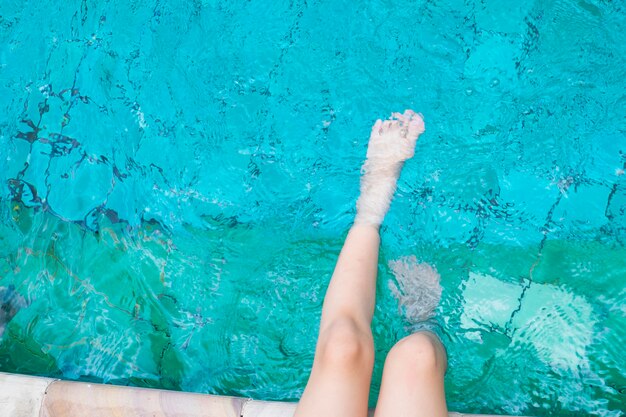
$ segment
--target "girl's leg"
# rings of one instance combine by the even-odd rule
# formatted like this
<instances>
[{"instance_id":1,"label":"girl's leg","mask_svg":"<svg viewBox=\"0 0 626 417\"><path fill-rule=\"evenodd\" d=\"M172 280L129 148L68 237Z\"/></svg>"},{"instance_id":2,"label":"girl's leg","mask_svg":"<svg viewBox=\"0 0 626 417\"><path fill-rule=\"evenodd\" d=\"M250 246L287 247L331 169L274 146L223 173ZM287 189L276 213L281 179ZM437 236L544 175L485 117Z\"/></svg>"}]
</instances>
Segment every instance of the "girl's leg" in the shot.
<instances>
[{"instance_id":1,"label":"girl's leg","mask_svg":"<svg viewBox=\"0 0 626 417\"><path fill-rule=\"evenodd\" d=\"M445 399L444 384L444 375L447 365L445 349L437 336L429 332L418 332L403 339L396 344L389 353L385 362L380 393L374 417L447 417L448 413Z\"/></svg>"},{"instance_id":2,"label":"girl's leg","mask_svg":"<svg viewBox=\"0 0 626 417\"><path fill-rule=\"evenodd\" d=\"M378 228L372 226L356 225L349 232L339 258L324 300L318 340L312 371L305 390L295 414L298 417L365 417L367 413L368 397L374 357L373 343L370 326L374 306L379 240Z\"/></svg>"},{"instance_id":3,"label":"girl's leg","mask_svg":"<svg viewBox=\"0 0 626 417\"><path fill-rule=\"evenodd\" d=\"M378 230L391 201L403 161L412 156L416 138L424 131L421 116L407 110L404 114L394 114L395 119L383 122L378 120L374 126L368 148L367 160L364 165L355 224L349 232L341 252L324 300L317 346L311 375L295 414L296 417L365 417L367 413L368 397L374 358L373 340L370 327L374 309L377 268L380 239Z\"/></svg>"}]
</instances>

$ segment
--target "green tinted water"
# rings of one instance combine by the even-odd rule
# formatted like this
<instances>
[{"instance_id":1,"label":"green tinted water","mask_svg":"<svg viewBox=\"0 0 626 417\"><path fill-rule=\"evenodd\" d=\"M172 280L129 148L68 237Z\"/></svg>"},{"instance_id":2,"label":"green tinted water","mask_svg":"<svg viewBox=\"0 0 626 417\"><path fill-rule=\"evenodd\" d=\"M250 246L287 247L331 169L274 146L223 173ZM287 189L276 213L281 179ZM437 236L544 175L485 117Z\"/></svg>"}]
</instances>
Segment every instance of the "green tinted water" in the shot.
<instances>
[{"instance_id":1,"label":"green tinted water","mask_svg":"<svg viewBox=\"0 0 626 417\"><path fill-rule=\"evenodd\" d=\"M3 225L2 251L11 254L2 260L3 285L14 285L19 293L28 295L29 307L20 311L8 325L0 345L0 368L15 372L272 399L297 400L303 388L310 368L323 295L342 241L341 233L327 237L304 232L251 227L226 221L212 221L203 229L188 228L176 237L151 224L128 233L115 224L104 225L97 234L15 204L7 208L15 222ZM410 252L438 267L444 289L439 311L450 361L446 382L450 408L481 412L538 414L621 408L625 382L621 343L625 339L623 274L626 251L597 241L547 241L538 259L537 248L486 244L479 252L463 245L443 249L433 244L413 247ZM408 331L387 286L393 277L385 265L395 250L386 246L383 232L378 302L374 323L377 352L373 391L376 396L384 355L394 342ZM521 304L519 296L531 269L533 282ZM24 234L37 238L9 240L5 237ZM516 318L509 322L512 312L519 308Z\"/></svg>"}]
</instances>

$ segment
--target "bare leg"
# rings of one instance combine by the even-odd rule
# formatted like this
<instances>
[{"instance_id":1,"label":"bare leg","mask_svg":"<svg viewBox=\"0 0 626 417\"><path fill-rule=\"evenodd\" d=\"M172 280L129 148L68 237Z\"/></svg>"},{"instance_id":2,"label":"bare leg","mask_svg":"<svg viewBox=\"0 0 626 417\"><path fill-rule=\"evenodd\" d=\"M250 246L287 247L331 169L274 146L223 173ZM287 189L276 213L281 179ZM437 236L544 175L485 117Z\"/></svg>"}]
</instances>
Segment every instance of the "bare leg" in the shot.
<instances>
[{"instance_id":1,"label":"bare leg","mask_svg":"<svg viewBox=\"0 0 626 417\"><path fill-rule=\"evenodd\" d=\"M447 364L445 351L437 336L429 332L418 332L407 337L398 342L389 353L385 362L382 383L378 402L374 417L447 417L448 413L445 399L444 384L444 375Z\"/></svg>"},{"instance_id":2,"label":"bare leg","mask_svg":"<svg viewBox=\"0 0 626 417\"><path fill-rule=\"evenodd\" d=\"M349 232L340 255L325 297L313 367L308 383L295 414L298 417L365 417L367 413L368 397L374 357L373 341L370 327L374 309L378 256L380 240L378 230L391 201L403 161L412 156L416 139L423 130L423 120L411 110L403 114L394 114L395 120L377 121L373 128L361 182L361 195L357 204L357 215L354 225Z\"/></svg>"},{"instance_id":3,"label":"bare leg","mask_svg":"<svg viewBox=\"0 0 626 417\"><path fill-rule=\"evenodd\" d=\"M370 328L371 318L374 306L379 240L378 228L372 226L353 226L346 239L325 297L318 340L313 367L308 383L295 414L298 417L365 417L367 412L369 388L374 358L373 342Z\"/></svg>"}]
</instances>

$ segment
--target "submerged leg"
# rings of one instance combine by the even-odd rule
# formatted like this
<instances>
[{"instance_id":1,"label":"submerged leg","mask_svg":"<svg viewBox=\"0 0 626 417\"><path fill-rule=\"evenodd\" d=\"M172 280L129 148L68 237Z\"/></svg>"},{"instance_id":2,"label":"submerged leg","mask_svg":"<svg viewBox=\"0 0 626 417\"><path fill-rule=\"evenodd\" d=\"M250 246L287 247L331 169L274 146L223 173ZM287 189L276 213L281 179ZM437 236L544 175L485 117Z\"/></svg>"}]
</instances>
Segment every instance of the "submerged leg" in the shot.
<instances>
[{"instance_id":1,"label":"submerged leg","mask_svg":"<svg viewBox=\"0 0 626 417\"><path fill-rule=\"evenodd\" d=\"M416 139L423 130L423 122L420 116L411 111L407 111L403 114L394 114L394 119L383 122L377 121L373 128L361 182L361 195L357 204L357 214L354 225L349 232L341 252L324 300L318 340L313 366L307 385L295 414L296 417L364 417L367 413L368 398L374 358L373 340L370 327L374 309L379 246L380 242L379 227L389 207L403 162L412 156Z\"/></svg>"}]
</instances>

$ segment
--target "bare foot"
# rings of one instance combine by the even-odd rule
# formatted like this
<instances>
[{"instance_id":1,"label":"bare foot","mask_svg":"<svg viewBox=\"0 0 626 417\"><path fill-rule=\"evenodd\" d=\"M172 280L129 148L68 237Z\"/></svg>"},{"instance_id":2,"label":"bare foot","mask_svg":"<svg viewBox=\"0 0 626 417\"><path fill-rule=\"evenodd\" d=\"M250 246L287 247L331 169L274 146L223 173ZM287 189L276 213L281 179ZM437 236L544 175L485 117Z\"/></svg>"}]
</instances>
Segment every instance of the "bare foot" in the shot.
<instances>
[{"instance_id":1,"label":"bare foot","mask_svg":"<svg viewBox=\"0 0 626 417\"><path fill-rule=\"evenodd\" d=\"M424 122L420 114L418 114L411 110L406 110L403 114L399 113L393 113L390 119L383 121L379 119L373 126L369 142L367 154L367 159L378 162L387 162L391 164L404 161L411 158L414 154L415 143L420 134L424 132Z\"/></svg>"},{"instance_id":2,"label":"bare foot","mask_svg":"<svg viewBox=\"0 0 626 417\"><path fill-rule=\"evenodd\" d=\"M385 121L377 120L373 127L368 146L367 159L362 167L361 188L361 194L357 202L357 215L354 223L380 225L388 210L396 188L396 183L405 160L411 158L414 154L415 143L420 134L424 132L424 122L420 115L411 110L406 110L403 114L393 113L390 119Z\"/></svg>"}]
</instances>

